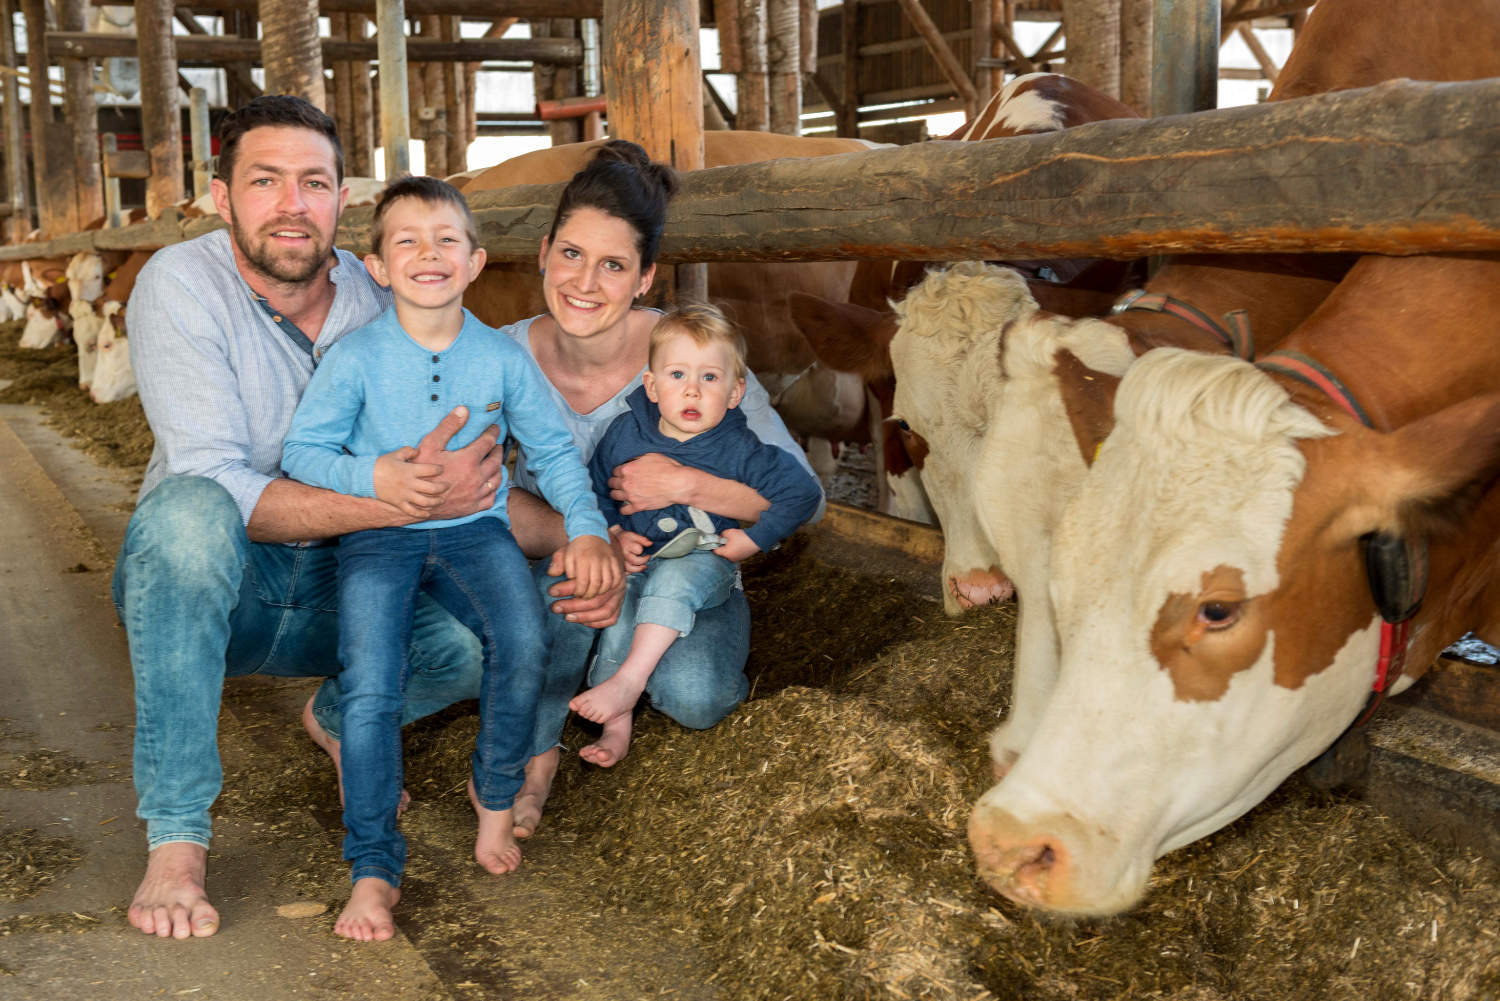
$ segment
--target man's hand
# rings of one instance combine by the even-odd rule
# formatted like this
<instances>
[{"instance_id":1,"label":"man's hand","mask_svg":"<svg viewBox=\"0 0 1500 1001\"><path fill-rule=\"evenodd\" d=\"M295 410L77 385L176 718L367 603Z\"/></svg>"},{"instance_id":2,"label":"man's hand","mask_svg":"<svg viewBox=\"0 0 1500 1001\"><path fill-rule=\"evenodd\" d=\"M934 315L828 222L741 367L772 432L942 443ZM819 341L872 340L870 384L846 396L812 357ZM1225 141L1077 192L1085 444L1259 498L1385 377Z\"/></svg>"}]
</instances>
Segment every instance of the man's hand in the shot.
<instances>
[{"instance_id":1,"label":"man's hand","mask_svg":"<svg viewBox=\"0 0 1500 1001\"><path fill-rule=\"evenodd\" d=\"M555 599L550 606L550 612L565 615L568 621L575 622L597 629L602 629L615 623L625 592L624 580L613 589L591 598L574 597L579 589L577 581L563 577L565 548L556 551L553 555L547 571L550 576L563 578L549 588L549 594Z\"/></svg>"},{"instance_id":2,"label":"man's hand","mask_svg":"<svg viewBox=\"0 0 1500 1001\"><path fill-rule=\"evenodd\" d=\"M456 408L419 442L415 455L417 462L441 466L440 480L447 488L438 505L427 512L427 518L447 519L462 517L489 509L493 506L496 492L500 483L504 456L503 446L498 445L499 426L491 425L466 447L453 451L446 451L448 443L468 422L468 409L462 406Z\"/></svg>"},{"instance_id":3,"label":"man's hand","mask_svg":"<svg viewBox=\"0 0 1500 1001\"><path fill-rule=\"evenodd\" d=\"M690 504L694 470L658 453L646 453L615 468L608 482L611 498L621 503L620 513L626 515L645 510L656 510L678 504Z\"/></svg>"},{"instance_id":4,"label":"man's hand","mask_svg":"<svg viewBox=\"0 0 1500 1001\"><path fill-rule=\"evenodd\" d=\"M613 543L621 558L627 573L636 573L645 569L650 561L643 553L650 545L650 540L641 534L624 530L619 526L611 526L610 530Z\"/></svg>"},{"instance_id":5,"label":"man's hand","mask_svg":"<svg viewBox=\"0 0 1500 1001\"><path fill-rule=\"evenodd\" d=\"M412 461L418 451L408 446L377 457L374 469L374 489L378 499L398 509L406 516L419 520L429 517L432 510L440 504L449 487L435 478L442 472L442 466Z\"/></svg>"},{"instance_id":6,"label":"man's hand","mask_svg":"<svg viewBox=\"0 0 1500 1001\"><path fill-rule=\"evenodd\" d=\"M723 545L713 550L715 554L733 562L737 563L761 551L759 547L744 530L736 528L730 528L721 533L725 541Z\"/></svg>"}]
</instances>

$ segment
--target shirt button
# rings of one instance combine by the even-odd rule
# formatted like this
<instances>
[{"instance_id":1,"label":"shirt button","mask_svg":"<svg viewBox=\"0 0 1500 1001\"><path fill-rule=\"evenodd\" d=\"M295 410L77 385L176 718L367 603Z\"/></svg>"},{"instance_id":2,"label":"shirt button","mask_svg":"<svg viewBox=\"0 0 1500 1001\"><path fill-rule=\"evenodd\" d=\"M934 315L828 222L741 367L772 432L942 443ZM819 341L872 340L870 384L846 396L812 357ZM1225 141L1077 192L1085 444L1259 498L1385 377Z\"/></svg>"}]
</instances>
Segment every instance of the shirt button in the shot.
<instances>
[{"instance_id":1,"label":"shirt button","mask_svg":"<svg viewBox=\"0 0 1500 1001\"><path fill-rule=\"evenodd\" d=\"M440 356L436 354L432 356L432 360L435 364L440 361Z\"/></svg>"},{"instance_id":2,"label":"shirt button","mask_svg":"<svg viewBox=\"0 0 1500 1001\"><path fill-rule=\"evenodd\" d=\"M278 315L273 315L273 320L278 323L282 322L282 316Z\"/></svg>"},{"instance_id":3,"label":"shirt button","mask_svg":"<svg viewBox=\"0 0 1500 1001\"><path fill-rule=\"evenodd\" d=\"M430 398L432 402L436 402L439 398L437 394L432 394Z\"/></svg>"},{"instance_id":4,"label":"shirt button","mask_svg":"<svg viewBox=\"0 0 1500 1001\"><path fill-rule=\"evenodd\" d=\"M440 375L435 374L432 378L432 382L440 382Z\"/></svg>"}]
</instances>

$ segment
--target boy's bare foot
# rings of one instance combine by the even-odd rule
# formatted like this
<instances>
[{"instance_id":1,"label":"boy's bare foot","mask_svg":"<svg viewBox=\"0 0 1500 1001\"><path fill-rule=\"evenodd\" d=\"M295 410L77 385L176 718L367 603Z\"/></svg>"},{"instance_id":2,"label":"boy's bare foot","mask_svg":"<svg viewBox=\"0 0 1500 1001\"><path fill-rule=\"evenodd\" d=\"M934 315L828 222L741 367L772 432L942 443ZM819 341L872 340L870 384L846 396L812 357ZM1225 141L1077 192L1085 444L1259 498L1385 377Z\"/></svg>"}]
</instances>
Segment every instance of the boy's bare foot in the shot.
<instances>
[{"instance_id":1,"label":"boy's bare foot","mask_svg":"<svg viewBox=\"0 0 1500 1001\"><path fill-rule=\"evenodd\" d=\"M645 686L644 678L638 684L621 670L602 683L574 697L569 704L570 708L584 718L596 723L605 723L622 714L629 713L640 699Z\"/></svg>"},{"instance_id":2,"label":"boy's bare foot","mask_svg":"<svg viewBox=\"0 0 1500 1001\"><path fill-rule=\"evenodd\" d=\"M366 877L356 881L348 902L336 921L334 930L339 936L358 941L384 941L390 939L396 934L392 910L400 898L400 890L379 877Z\"/></svg>"},{"instance_id":3,"label":"boy's bare foot","mask_svg":"<svg viewBox=\"0 0 1500 1001\"><path fill-rule=\"evenodd\" d=\"M521 849L514 835L512 809L490 810L480 805L472 778L468 782L468 794L479 821L474 853L479 864L490 873L498 875L514 871L518 868L521 860Z\"/></svg>"},{"instance_id":4,"label":"boy's bare foot","mask_svg":"<svg viewBox=\"0 0 1500 1001\"><path fill-rule=\"evenodd\" d=\"M301 715L301 722L312 741L326 752L333 761L338 782L341 807L344 803L341 761L341 747L340 742L332 738L320 724L313 711L315 695L306 702ZM405 812L411 801L410 793L403 787L398 805L397 816Z\"/></svg>"},{"instance_id":5,"label":"boy's bare foot","mask_svg":"<svg viewBox=\"0 0 1500 1001\"><path fill-rule=\"evenodd\" d=\"M128 923L147 934L180 939L212 936L219 928L219 915L207 898L205 890L207 848L188 842L171 842L160 846L149 853L147 870L128 909Z\"/></svg>"},{"instance_id":6,"label":"boy's bare foot","mask_svg":"<svg viewBox=\"0 0 1500 1001\"><path fill-rule=\"evenodd\" d=\"M581 758L601 767L609 767L623 759L628 751L632 734L633 714L629 709L622 713L604 722L602 735L597 741L582 748L579 753Z\"/></svg>"},{"instance_id":7,"label":"boy's bare foot","mask_svg":"<svg viewBox=\"0 0 1500 1001\"><path fill-rule=\"evenodd\" d=\"M560 762L560 749L555 746L546 751L531 758L526 765L524 783L513 804L513 834L518 839L525 839L534 834L540 822L547 799Z\"/></svg>"}]
</instances>

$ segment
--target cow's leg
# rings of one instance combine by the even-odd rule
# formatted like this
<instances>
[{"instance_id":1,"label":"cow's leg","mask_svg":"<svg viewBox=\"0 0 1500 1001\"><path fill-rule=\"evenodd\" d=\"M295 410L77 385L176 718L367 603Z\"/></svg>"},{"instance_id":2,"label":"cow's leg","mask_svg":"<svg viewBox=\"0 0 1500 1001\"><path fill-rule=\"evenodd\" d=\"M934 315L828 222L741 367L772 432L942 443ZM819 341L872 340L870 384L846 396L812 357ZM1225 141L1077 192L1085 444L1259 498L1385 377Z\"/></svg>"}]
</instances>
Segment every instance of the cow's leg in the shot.
<instances>
[{"instance_id":1,"label":"cow's leg","mask_svg":"<svg viewBox=\"0 0 1500 1001\"><path fill-rule=\"evenodd\" d=\"M1030 741L1056 685L1059 659L1056 632L1050 605L1045 590L1028 602L1025 590L1018 595L1018 613L1011 707L1006 719L990 735L990 750L996 780L1002 779Z\"/></svg>"},{"instance_id":2,"label":"cow's leg","mask_svg":"<svg viewBox=\"0 0 1500 1001\"><path fill-rule=\"evenodd\" d=\"M830 486L838 468L838 463L833 451L833 444L828 438L808 436L806 451L813 470L826 490Z\"/></svg>"}]
</instances>

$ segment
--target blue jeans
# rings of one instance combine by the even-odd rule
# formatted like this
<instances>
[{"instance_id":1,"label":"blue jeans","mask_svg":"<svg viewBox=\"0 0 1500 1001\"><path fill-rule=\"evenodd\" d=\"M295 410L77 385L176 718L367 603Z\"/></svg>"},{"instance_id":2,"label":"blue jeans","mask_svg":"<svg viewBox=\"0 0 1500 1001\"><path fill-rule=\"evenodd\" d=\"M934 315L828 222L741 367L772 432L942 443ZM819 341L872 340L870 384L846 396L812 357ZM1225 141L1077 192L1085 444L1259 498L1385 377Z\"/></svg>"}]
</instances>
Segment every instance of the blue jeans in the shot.
<instances>
[{"instance_id":1,"label":"blue jeans","mask_svg":"<svg viewBox=\"0 0 1500 1001\"><path fill-rule=\"evenodd\" d=\"M113 578L113 600L129 640L137 710L134 768L139 817L146 821L149 847L182 841L208 846L211 834L209 811L223 784L217 734L223 678L260 672L280 676L333 676L341 670L337 654L337 547L300 548L250 542L234 499L214 481L199 477L169 477L144 497L131 518ZM430 600L418 602L410 658L412 670L403 722L427 715L478 692L481 667L479 644L472 633Z\"/></svg>"},{"instance_id":2,"label":"blue jeans","mask_svg":"<svg viewBox=\"0 0 1500 1001\"><path fill-rule=\"evenodd\" d=\"M651 560L643 571L630 576L625 602L634 610L630 631L632 641L635 626L641 623L657 624L676 630L681 638L693 633L697 613L719 606L728 599L737 579L737 565L707 550L698 550L676 558ZM618 622L606 630L605 645L613 646L612 632L621 628ZM598 679L603 680L614 673L613 669Z\"/></svg>"},{"instance_id":3,"label":"blue jeans","mask_svg":"<svg viewBox=\"0 0 1500 1001\"><path fill-rule=\"evenodd\" d=\"M480 638L484 665L480 696L480 730L471 764L477 799L488 810L508 810L524 778L546 650L545 611L533 586L527 561L504 524L496 517L483 517L461 525L435 529L395 528L362 531L345 536L339 547L339 644L342 672L344 820L347 829L343 855L352 865L352 880L375 876L397 887L404 869L405 842L395 826L403 772L399 729L414 608L419 591L429 595Z\"/></svg>"},{"instance_id":4,"label":"blue jeans","mask_svg":"<svg viewBox=\"0 0 1500 1001\"><path fill-rule=\"evenodd\" d=\"M690 634L677 640L665 653L644 689L651 705L684 727L710 729L743 701L750 689L744 668L749 653L750 612L743 591L733 586L722 604L697 612ZM538 707L531 754L541 754L558 745L569 711L568 704L585 681L594 686L614 675L628 654L637 620L637 599L644 584L641 573L630 576L617 623L601 631L566 621L564 616L548 613L547 620L551 646ZM545 591L562 578L546 576L547 560L541 560L533 570L545 603L553 600Z\"/></svg>"}]
</instances>

